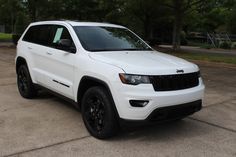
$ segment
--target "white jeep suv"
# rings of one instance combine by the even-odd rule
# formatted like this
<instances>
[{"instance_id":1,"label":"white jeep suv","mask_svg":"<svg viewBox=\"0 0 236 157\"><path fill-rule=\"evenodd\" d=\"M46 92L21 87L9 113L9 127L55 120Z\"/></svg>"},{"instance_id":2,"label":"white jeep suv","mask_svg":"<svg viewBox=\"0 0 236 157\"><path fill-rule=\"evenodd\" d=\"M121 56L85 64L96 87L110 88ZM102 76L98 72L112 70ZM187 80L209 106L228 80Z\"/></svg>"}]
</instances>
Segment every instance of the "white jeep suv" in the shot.
<instances>
[{"instance_id":1,"label":"white jeep suv","mask_svg":"<svg viewBox=\"0 0 236 157\"><path fill-rule=\"evenodd\" d=\"M118 131L120 120L131 121L159 122L161 121L181 119L201 109L204 90L204 85L199 70L198 66L182 59L155 51L140 38L128 29L122 26L102 23L74 22L70 21L44 21L30 24L18 42L16 60L17 82L20 94L25 98L33 98L39 89L44 88L75 102L74 104L81 109L83 120L87 129L94 137L102 139L110 137Z\"/></svg>"}]
</instances>

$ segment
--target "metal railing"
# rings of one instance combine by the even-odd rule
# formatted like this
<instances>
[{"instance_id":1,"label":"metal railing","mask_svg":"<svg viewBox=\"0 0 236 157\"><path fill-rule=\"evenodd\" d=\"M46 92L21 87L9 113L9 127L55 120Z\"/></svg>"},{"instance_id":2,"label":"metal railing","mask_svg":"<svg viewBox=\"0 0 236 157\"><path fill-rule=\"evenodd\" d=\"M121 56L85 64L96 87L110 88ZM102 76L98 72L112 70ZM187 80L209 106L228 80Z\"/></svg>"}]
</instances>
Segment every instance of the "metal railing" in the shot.
<instances>
[{"instance_id":1,"label":"metal railing","mask_svg":"<svg viewBox=\"0 0 236 157\"><path fill-rule=\"evenodd\" d=\"M215 47L219 47L220 45L220 43L225 42L231 43L232 41L227 33L215 34L217 33L207 33L207 42L211 44L211 45Z\"/></svg>"}]
</instances>

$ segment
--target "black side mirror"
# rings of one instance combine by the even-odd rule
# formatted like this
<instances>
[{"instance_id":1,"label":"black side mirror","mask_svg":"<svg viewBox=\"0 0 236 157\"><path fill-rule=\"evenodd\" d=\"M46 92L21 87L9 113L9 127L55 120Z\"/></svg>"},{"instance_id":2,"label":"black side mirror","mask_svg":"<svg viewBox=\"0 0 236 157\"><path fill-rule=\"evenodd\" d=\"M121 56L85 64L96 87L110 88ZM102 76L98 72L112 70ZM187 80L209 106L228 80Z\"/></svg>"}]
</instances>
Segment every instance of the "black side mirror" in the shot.
<instances>
[{"instance_id":1,"label":"black side mirror","mask_svg":"<svg viewBox=\"0 0 236 157\"><path fill-rule=\"evenodd\" d=\"M67 51L71 53L76 53L76 49L74 45L73 45L71 40L69 39L60 39L57 44L56 48L66 51Z\"/></svg>"}]
</instances>

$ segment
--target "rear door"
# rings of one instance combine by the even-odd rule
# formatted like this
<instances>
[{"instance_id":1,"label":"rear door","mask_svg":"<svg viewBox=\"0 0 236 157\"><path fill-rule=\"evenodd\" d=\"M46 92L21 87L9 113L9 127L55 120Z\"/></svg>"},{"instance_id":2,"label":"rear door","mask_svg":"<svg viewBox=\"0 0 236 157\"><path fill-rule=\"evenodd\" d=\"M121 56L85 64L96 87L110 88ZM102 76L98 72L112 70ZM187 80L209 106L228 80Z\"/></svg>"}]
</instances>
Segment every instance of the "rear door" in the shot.
<instances>
[{"instance_id":1,"label":"rear door","mask_svg":"<svg viewBox=\"0 0 236 157\"><path fill-rule=\"evenodd\" d=\"M29 42L27 43L27 47L29 54L29 61L31 64L30 68L31 67L33 72L36 83L43 85L45 84L45 77L48 77L47 66L51 66L50 65L48 61L48 54L47 54L52 36L50 32L50 25L37 25L35 26L31 26L27 32L23 39L24 42Z\"/></svg>"}]
</instances>

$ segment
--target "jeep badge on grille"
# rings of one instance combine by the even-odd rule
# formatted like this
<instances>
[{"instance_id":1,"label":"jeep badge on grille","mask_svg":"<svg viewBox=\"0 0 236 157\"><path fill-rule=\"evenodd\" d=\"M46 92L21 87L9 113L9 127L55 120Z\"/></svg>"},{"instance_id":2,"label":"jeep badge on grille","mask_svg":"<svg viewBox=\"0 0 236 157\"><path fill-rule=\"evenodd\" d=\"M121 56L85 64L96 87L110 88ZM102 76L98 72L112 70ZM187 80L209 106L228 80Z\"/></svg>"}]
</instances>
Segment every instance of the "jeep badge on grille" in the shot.
<instances>
[{"instance_id":1,"label":"jeep badge on grille","mask_svg":"<svg viewBox=\"0 0 236 157\"><path fill-rule=\"evenodd\" d=\"M179 73L184 73L184 70L180 69L182 70L178 69L177 70L176 72Z\"/></svg>"}]
</instances>

